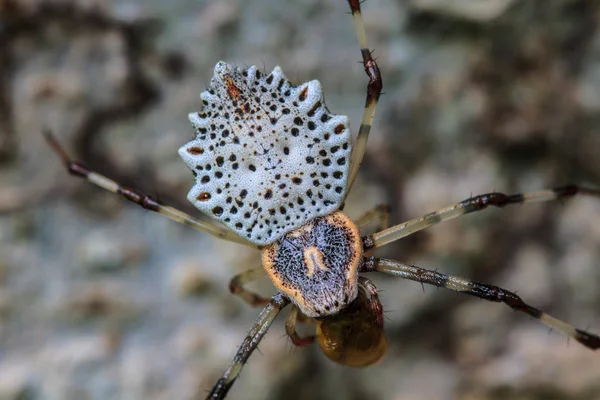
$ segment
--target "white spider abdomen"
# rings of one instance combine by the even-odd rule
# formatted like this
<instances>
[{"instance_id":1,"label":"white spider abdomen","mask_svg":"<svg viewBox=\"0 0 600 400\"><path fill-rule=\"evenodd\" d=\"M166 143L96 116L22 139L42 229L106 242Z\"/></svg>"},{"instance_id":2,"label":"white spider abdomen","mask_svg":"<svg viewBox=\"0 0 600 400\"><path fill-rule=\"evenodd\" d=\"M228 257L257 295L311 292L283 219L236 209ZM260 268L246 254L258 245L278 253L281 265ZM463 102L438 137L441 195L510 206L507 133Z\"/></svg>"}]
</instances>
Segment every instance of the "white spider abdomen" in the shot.
<instances>
[{"instance_id":1,"label":"white spider abdomen","mask_svg":"<svg viewBox=\"0 0 600 400\"><path fill-rule=\"evenodd\" d=\"M315 80L293 87L278 66L266 77L254 66L247 69L237 68L220 61L216 66L208 89L200 94L203 110L188 115L198 136L179 150L180 155L196 175L196 183L189 192L188 199L201 211L225 224L241 236L258 245L268 245L292 230L317 217L326 215L340 208L345 193L351 149L351 136L348 117L331 114L326 108L320 83Z\"/></svg>"}]
</instances>

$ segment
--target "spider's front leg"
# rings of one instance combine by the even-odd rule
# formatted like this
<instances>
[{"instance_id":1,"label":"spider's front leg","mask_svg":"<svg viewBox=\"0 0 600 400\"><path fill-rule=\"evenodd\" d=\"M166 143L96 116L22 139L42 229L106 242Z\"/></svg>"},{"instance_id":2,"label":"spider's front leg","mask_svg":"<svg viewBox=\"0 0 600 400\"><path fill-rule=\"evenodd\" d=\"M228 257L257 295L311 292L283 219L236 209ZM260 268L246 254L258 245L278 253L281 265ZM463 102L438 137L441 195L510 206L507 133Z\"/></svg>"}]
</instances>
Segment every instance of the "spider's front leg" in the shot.
<instances>
[{"instance_id":1,"label":"spider's front leg","mask_svg":"<svg viewBox=\"0 0 600 400\"><path fill-rule=\"evenodd\" d=\"M470 213L484 210L491 206L502 208L511 204L521 204L533 202L548 202L580 195L594 196L600 198L600 190L573 185L566 186L533 192L512 194L511 195L495 192L475 196L425 215L402 223L363 238L363 242L365 251L380 247L436 224L451 219Z\"/></svg>"},{"instance_id":2,"label":"spider's front leg","mask_svg":"<svg viewBox=\"0 0 600 400\"><path fill-rule=\"evenodd\" d=\"M373 57L368 45L364 23L361 13L360 0L348 0L353 18L354 27L362 56L365 71L369 78L369 82L367 88L367 93L364 111L358 135L351 155L349 176L346 191L346 197L351 189L363 159L377 104L383 87L382 80L378 65Z\"/></svg>"},{"instance_id":3,"label":"spider's front leg","mask_svg":"<svg viewBox=\"0 0 600 400\"><path fill-rule=\"evenodd\" d=\"M496 286L484 284L422 268L410 265L394 260L370 257L364 259L361 272L380 272L403 278L444 288L471 295L488 301L504 303L516 311L524 313L538 320L551 328L556 330L567 336L572 338L586 347L595 350L600 349L600 336L578 329L567 323L551 316L527 304L518 296L514 293Z\"/></svg>"},{"instance_id":4,"label":"spider's front leg","mask_svg":"<svg viewBox=\"0 0 600 400\"><path fill-rule=\"evenodd\" d=\"M193 217L173 207L161 204L159 201L149 196L134 188L123 186L111 179L92 170L81 162L71 159L52 134L46 130L43 133L47 142L52 149L61 159L65 167L70 174L86 179L91 183L101 188L122 196L126 199L138 205L147 210L156 212L174 221L191 227L200 231L222 239L257 248L257 246L245 240L227 229Z\"/></svg>"},{"instance_id":5,"label":"spider's front leg","mask_svg":"<svg viewBox=\"0 0 600 400\"><path fill-rule=\"evenodd\" d=\"M246 337L226 370L206 398L207 400L224 399L233 385L241 370L268 330L271 324L282 309L291 302L282 293L278 293L271 298L269 303L261 312L255 323L249 331Z\"/></svg>"}]
</instances>

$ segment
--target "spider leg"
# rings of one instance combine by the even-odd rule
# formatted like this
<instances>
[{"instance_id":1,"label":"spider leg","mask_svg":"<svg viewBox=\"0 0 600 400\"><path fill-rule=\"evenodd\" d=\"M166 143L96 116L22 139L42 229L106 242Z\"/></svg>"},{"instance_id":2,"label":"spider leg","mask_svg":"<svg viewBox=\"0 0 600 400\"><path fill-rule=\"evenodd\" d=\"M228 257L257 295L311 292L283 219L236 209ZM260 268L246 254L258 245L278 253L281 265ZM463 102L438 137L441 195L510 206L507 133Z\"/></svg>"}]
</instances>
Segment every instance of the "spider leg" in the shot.
<instances>
[{"instance_id":1,"label":"spider leg","mask_svg":"<svg viewBox=\"0 0 600 400\"><path fill-rule=\"evenodd\" d=\"M378 290L375 284L369 279L360 275L358 285L368 299L371 309L373 313L376 317L377 323L380 328L383 328L383 307L380 302L378 294Z\"/></svg>"},{"instance_id":2,"label":"spider leg","mask_svg":"<svg viewBox=\"0 0 600 400\"><path fill-rule=\"evenodd\" d=\"M484 284L426 269L410 265L394 260L373 257L369 257L364 260L361 272L380 272L415 281L449 289L474 296L488 301L504 303L516 311L524 313L538 320L551 328L560 332L565 335L574 339L586 347L595 350L600 348L600 336L578 329L539 310L527 304L518 296L514 293L496 286Z\"/></svg>"},{"instance_id":3,"label":"spider leg","mask_svg":"<svg viewBox=\"0 0 600 400\"><path fill-rule=\"evenodd\" d=\"M348 182L346 190L346 197L350 191L356 177L365 153L368 138L372 124L376 108L382 89L382 80L379 68L369 49L364 24L361 13L360 4L360 0L348 0L352 14L355 32L357 37L362 56L365 71L369 78L365 107L358 135L352 153L350 163L350 170Z\"/></svg>"},{"instance_id":4,"label":"spider leg","mask_svg":"<svg viewBox=\"0 0 600 400\"><path fill-rule=\"evenodd\" d=\"M263 309L255 323L252 327L227 368L221 377L216 383L206 399L224 399L236 380L243 366L264 336L268 330L271 324L279 313L290 302L282 293L277 293Z\"/></svg>"},{"instance_id":5,"label":"spider leg","mask_svg":"<svg viewBox=\"0 0 600 400\"><path fill-rule=\"evenodd\" d=\"M386 204L381 204L361 215L355 222L359 229L362 229L374 221L377 221L376 231L380 231L387 228L389 225L390 207Z\"/></svg>"},{"instance_id":6,"label":"spider leg","mask_svg":"<svg viewBox=\"0 0 600 400\"><path fill-rule=\"evenodd\" d=\"M253 247L257 247L227 229L193 217L173 207L160 204L157 200L149 196L134 188L122 186L118 183L100 174L95 172L80 162L71 159L52 134L46 130L43 133L47 142L54 152L62 159L63 163L70 174L83 178L95 185L111 192L122 195L126 199L140 206L145 209L156 212L167 217L174 221L191 227L200 231L222 239Z\"/></svg>"},{"instance_id":7,"label":"spider leg","mask_svg":"<svg viewBox=\"0 0 600 400\"><path fill-rule=\"evenodd\" d=\"M300 337L296 331L295 327L297 322L310 322L303 319L297 306L293 306L290 312L286 321L285 327L287 335L289 336L293 344L298 347L304 347L310 344L315 340L315 336Z\"/></svg>"},{"instance_id":8,"label":"spider leg","mask_svg":"<svg viewBox=\"0 0 600 400\"><path fill-rule=\"evenodd\" d=\"M368 250L380 247L438 223L470 213L483 210L490 206L501 207L511 204L520 204L532 202L547 202L578 195L587 195L600 197L600 190L571 185L540 191L508 195L496 192L479 195L472 197L455 204L394 226L363 238L364 248Z\"/></svg>"},{"instance_id":9,"label":"spider leg","mask_svg":"<svg viewBox=\"0 0 600 400\"><path fill-rule=\"evenodd\" d=\"M264 268L258 267L243 272L233 276L229 282L229 289L231 293L239 297L251 306L256 307L265 305L270 302L270 299L261 296L245 288L245 285L250 282L257 280L265 276L266 272Z\"/></svg>"}]
</instances>

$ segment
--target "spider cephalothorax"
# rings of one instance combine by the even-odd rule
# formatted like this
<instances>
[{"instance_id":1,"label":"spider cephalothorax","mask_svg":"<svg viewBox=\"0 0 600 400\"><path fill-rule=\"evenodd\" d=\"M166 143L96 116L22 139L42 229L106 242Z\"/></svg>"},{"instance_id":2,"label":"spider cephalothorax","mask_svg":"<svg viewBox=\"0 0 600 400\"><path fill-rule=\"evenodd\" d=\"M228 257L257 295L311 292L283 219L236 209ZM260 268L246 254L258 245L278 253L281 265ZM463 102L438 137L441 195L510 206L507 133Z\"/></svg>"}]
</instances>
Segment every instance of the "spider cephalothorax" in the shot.
<instances>
[{"instance_id":1,"label":"spider cephalothorax","mask_svg":"<svg viewBox=\"0 0 600 400\"><path fill-rule=\"evenodd\" d=\"M275 243L264 249L262 255L263 265L278 290L288 296L300 309L306 317L321 317L335 314L348 306L357 297L358 283L358 268L362 253L362 243L357 226L341 211L326 216L317 218L289 233Z\"/></svg>"},{"instance_id":2,"label":"spider cephalothorax","mask_svg":"<svg viewBox=\"0 0 600 400\"><path fill-rule=\"evenodd\" d=\"M600 337L567 324L527 304L516 294L496 286L476 282L384 258L367 257L363 254L441 222L488 208L539 201L551 201L580 194L600 197L600 190L571 185L549 190L513 195L490 193L476 196L386 229L388 208L381 205L353 222L340 211L361 163L382 86L381 75L368 47L358 0L348 0L366 72L369 78L363 118L353 149L347 116L332 115L326 108L320 84L315 80L294 87L277 67L266 76L253 66L244 70L219 61L208 89L201 94L203 110L189 115L197 137L180 149L180 154L196 176L196 183L187 197L195 206L216 221L210 223L163 204L133 188L124 187L71 159L47 131L46 137L50 145L60 156L70 172L144 207L214 236L262 250L263 265L237 275L230 281L230 290L252 305L265 305L227 369L208 395L208 399L224 399L242 368L280 311L290 303L294 303L286 323L286 331L295 345L302 346L314 341L314 336L301 337L294 331L297 321L317 325L317 339L325 354L334 361L351 366L366 366L378 361L386 350L386 341L383 332L383 310L374 284L360 273L378 272L465 293L490 301L504 303L513 309L534 318L591 349L600 349ZM244 285L266 275L270 276L279 292L267 300L247 289ZM361 238L358 230L375 221L379 222L377 232Z\"/></svg>"}]
</instances>

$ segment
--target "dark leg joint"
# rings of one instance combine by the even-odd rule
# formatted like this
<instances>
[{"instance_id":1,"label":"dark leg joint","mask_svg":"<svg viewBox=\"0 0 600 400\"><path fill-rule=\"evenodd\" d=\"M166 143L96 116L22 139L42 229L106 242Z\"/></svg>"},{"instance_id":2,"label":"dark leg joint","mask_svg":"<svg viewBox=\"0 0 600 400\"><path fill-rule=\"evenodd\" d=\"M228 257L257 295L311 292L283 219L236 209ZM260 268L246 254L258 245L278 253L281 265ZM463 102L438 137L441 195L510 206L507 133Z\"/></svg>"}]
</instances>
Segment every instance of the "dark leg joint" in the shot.
<instances>
[{"instance_id":1,"label":"dark leg joint","mask_svg":"<svg viewBox=\"0 0 600 400\"><path fill-rule=\"evenodd\" d=\"M234 294L234 295L242 291L241 290L239 280L237 276L236 276L231 279L230 280L228 284L228 290L231 292L229 293Z\"/></svg>"},{"instance_id":2,"label":"dark leg joint","mask_svg":"<svg viewBox=\"0 0 600 400\"><path fill-rule=\"evenodd\" d=\"M509 304L507 301L506 304L507 304L516 311L520 311L525 313L529 315L534 318L539 319L541 318L543 314L541 311L526 304L518 297L518 296L514 295L513 296L517 298L519 302L519 304Z\"/></svg>"},{"instance_id":3,"label":"dark leg joint","mask_svg":"<svg viewBox=\"0 0 600 400\"><path fill-rule=\"evenodd\" d=\"M600 348L600 337L596 335L583 331L579 329L576 329L576 333L575 338L578 342L591 349L596 350Z\"/></svg>"},{"instance_id":4,"label":"dark leg joint","mask_svg":"<svg viewBox=\"0 0 600 400\"><path fill-rule=\"evenodd\" d=\"M119 188L118 193L128 200L139 205L145 209L153 211L158 211L160 208L160 204L154 199L138 190L131 188L124 187Z\"/></svg>"},{"instance_id":5,"label":"dark leg joint","mask_svg":"<svg viewBox=\"0 0 600 400\"><path fill-rule=\"evenodd\" d=\"M564 186L552 189L552 191L556 194L557 197L563 197L572 196L576 195L579 191L579 190L578 186L572 184Z\"/></svg>"},{"instance_id":6,"label":"dark leg joint","mask_svg":"<svg viewBox=\"0 0 600 400\"><path fill-rule=\"evenodd\" d=\"M541 311L526 304L519 296L512 292L493 286L491 286L492 291L493 290L496 301L503 302L514 310L522 312L527 314L536 319L541 319L543 314Z\"/></svg>"},{"instance_id":7,"label":"dark leg joint","mask_svg":"<svg viewBox=\"0 0 600 400\"><path fill-rule=\"evenodd\" d=\"M367 106L368 106L379 100L380 95L382 91L383 86L381 74L378 66L376 62L373 58L370 50L366 49L361 49L363 60L364 68L369 80L367 91L368 94L367 99Z\"/></svg>"},{"instance_id":8,"label":"dark leg joint","mask_svg":"<svg viewBox=\"0 0 600 400\"><path fill-rule=\"evenodd\" d=\"M376 62L369 53L369 57L365 62L365 69L370 79L369 86L369 90L374 96L378 97L382 90L382 80L380 71L378 66Z\"/></svg>"},{"instance_id":9,"label":"dark leg joint","mask_svg":"<svg viewBox=\"0 0 600 400\"><path fill-rule=\"evenodd\" d=\"M91 172L91 170L86 166L80 162L78 161L70 161L66 163L66 165L68 172L72 175L81 177L86 178Z\"/></svg>"},{"instance_id":10,"label":"dark leg joint","mask_svg":"<svg viewBox=\"0 0 600 400\"><path fill-rule=\"evenodd\" d=\"M579 194L594 196L600 196L600 190L580 186L572 184L552 189L557 197L568 197L573 196Z\"/></svg>"},{"instance_id":11,"label":"dark leg joint","mask_svg":"<svg viewBox=\"0 0 600 400\"><path fill-rule=\"evenodd\" d=\"M155 200L152 197L145 195L142 202L142 208L157 212L160 208L160 204Z\"/></svg>"},{"instance_id":12,"label":"dark leg joint","mask_svg":"<svg viewBox=\"0 0 600 400\"><path fill-rule=\"evenodd\" d=\"M479 209L483 209L489 206L494 206L502 208L509 202L509 198L507 195L500 193L488 193L490 194L485 194L478 196L474 198L477 202Z\"/></svg>"},{"instance_id":13,"label":"dark leg joint","mask_svg":"<svg viewBox=\"0 0 600 400\"><path fill-rule=\"evenodd\" d=\"M363 238L362 236L363 251L367 251L375 247L375 243L372 237L373 236L364 236Z\"/></svg>"},{"instance_id":14,"label":"dark leg joint","mask_svg":"<svg viewBox=\"0 0 600 400\"><path fill-rule=\"evenodd\" d=\"M523 203L528 200L525 195L521 193L510 195L495 192L476 196L466 200L461 203L467 213L484 209L489 206L493 206L501 208L507 205ZM596 196L600 196L600 190L592 189L571 184L564 186L550 189L556 198L571 197L580 194ZM553 200L553 198L547 197L542 199L545 201Z\"/></svg>"},{"instance_id":15,"label":"dark leg joint","mask_svg":"<svg viewBox=\"0 0 600 400\"><path fill-rule=\"evenodd\" d=\"M281 309L288 305L291 301L281 293L277 293L277 294L273 296L270 300L271 305L272 305L277 308Z\"/></svg>"},{"instance_id":16,"label":"dark leg joint","mask_svg":"<svg viewBox=\"0 0 600 400\"><path fill-rule=\"evenodd\" d=\"M377 325L382 329L384 324L383 315L383 307L380 302L378 295L378 291L376 286L372 282L368 281L368 283L364 285L364 287L368 294L372 312L376 317Z\"/></svg>"},{"instance_id":17,"label":"dark leg joint","mask_svg":"<svg viewBox=\"0 0 600 400\"><path fill-rule=\"evenodd\" d=\"M235 382L235 378L229 382L222 378L220 378L206 398L207 400L210 399L215 400L220 399L224 399L231 388Z\"/></svg>"},{"instance_id":18,"label":"dark leg joint","mask_svg":"<svg viewBox=\"0 0 600 400\"><path fill-rule=\"evenodd\" d=\"M353 15L358 12L359 14L360 12L360 0L348 0L349 6L350 4L351 11Z\"/></svg>"},{"instance_id":19,"label":"dark leg joint","mask_svg":"<svg viewBox=\"0 0 600 400\"><path fill-rule=\"evenodd\" d=\"M364 257L362 261L362 263L359 268L359 272L363 273L368 272L375 272L376 270L376 258L374 257Z\"/></svg>"},{"instance_id":20,"label":"dark leg joint","mask_svg":"<svg viewBox=\"0 0 600 400\"><path fill-rule=\"evenodd\" d=\"M489 206L493 206L501 208L509 204L515 203L519 203L523 201L523 196L520 194L509 196L502 193L493 192L495 193L489 193L476 196L466 200L462 203L467 212L471 212L483 210Z\"/></svg>"},{"instance_id":21,"label":"dark leg joint","mask_svg":"<svg viewBox=\"0 0 600 400\"><path fill-rule=\"evenodd\" d=\"M78 161L73 161L62 147L54 136L49 130L45 129L42 133L46 141L51 148L61 159L70 174L86 178L91 172L89 168L82 163Z\"/></svg>"}]
</instances>

